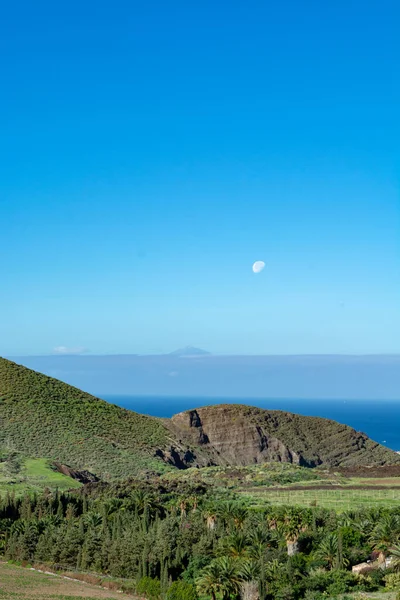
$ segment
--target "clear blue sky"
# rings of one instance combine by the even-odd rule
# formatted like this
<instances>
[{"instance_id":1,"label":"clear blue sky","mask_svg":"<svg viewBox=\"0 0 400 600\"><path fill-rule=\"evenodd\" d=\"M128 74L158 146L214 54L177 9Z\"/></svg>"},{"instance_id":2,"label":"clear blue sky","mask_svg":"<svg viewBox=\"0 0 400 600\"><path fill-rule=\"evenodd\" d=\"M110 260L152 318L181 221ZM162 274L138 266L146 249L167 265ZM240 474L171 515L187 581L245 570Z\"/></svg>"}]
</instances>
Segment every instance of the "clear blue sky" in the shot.
<instances>
[{"instance_id":1,"label":"clear blue sky","mask_svg":"<svg viewBox=\"0 0 400 600\"><path fill-rule=\"evenodd\" d=\"M0 355L46 354L56 347L85 348L94 353L166 352L189 343L217 353L400 353L400 215L399 176L400 152L399 3L395 0L346 0L226 1L71 1L67 3L11 1L3 5L1 23L0 170L1 238ZM254 260L264 260L268 267L257 276L250 271Z\"/></svg>"}]
</instances>

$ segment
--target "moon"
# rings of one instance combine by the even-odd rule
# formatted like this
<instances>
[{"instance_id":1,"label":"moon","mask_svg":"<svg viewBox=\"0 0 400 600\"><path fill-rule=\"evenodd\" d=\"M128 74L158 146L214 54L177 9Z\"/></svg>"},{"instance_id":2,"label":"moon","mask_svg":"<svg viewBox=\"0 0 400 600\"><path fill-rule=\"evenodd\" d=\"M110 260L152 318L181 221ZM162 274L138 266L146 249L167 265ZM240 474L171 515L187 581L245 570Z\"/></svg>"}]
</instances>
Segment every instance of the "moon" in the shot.
<instances>
[{"instance_id":1,"label":"moon","mask_svg":"<svg viewBox=\"0 0 400 600\"><path fill-rule=\"evenodd\" d=\"M265 262L261 261L257 261L253 264L252 269L255 274L261 273L260 272L266 267Z\"/></svg>"}]
</instances>

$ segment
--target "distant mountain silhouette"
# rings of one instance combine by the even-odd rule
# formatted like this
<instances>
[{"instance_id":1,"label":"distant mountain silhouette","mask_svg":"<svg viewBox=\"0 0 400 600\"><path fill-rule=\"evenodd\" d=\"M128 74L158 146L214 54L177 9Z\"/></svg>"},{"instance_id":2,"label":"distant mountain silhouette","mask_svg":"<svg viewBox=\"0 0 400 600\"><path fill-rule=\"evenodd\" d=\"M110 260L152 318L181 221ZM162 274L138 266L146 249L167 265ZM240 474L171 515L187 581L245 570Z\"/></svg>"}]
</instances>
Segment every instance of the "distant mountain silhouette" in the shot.
<instances>
[{"instance_id":1,"label":"distant mountain silhouette","mask_svg":"<svg viewBox=\"0 0 400 600\"><path fill-rule=\"evenodd\" d=\"M187 346L185 347L177 350L170 353L169 355L172 356L193 357L196 356L202 356L211 355L211 353L205 350L191 346Z\"/></svg>"}]
</instances>

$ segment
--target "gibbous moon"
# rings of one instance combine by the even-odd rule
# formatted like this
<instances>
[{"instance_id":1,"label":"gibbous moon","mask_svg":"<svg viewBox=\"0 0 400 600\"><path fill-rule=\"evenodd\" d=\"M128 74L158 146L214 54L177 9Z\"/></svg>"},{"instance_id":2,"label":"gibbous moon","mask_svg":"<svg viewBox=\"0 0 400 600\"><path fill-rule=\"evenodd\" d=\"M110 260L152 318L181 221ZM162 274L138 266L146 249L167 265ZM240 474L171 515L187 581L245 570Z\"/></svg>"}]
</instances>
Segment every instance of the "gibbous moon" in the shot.
<instances>
[{"instance_id":1,"label":"gibbous moon","mask_svg":"<svg viewBox=\"0 0 400 600\"><path fill-rule=\"evenodd\" d=\"M252 269L254 273L258 274L259 273L265 268L265 262L261 261L256 261L253 265Z\"/></svg>"}]
</instances>

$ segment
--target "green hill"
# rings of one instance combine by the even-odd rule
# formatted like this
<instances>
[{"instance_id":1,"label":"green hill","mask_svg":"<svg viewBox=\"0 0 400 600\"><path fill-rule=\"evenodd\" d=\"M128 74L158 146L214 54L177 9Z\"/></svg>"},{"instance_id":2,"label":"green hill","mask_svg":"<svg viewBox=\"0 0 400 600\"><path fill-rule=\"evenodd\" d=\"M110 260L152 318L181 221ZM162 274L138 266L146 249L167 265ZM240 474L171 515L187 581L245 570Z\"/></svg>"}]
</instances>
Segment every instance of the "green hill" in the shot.
<instances>
[{"instance_id":1,"label":"green hill","mask_svg":"<svg viewBox=\"0 0 400 600\"><path fill-rule=\"evenodd\" d=\"M11 362L0 357L0 451L18 451L26 457L51 459L78 469L85 469L104 479L119 479L141 474L145 471L160 472L176 467L223 465L246 465L276 461L312 467L320 465L331 467L350 465L375 465L400 463L400 456L351 428L329 420L237 405L222 405L203 408L178 414L171 419L159 419L139 414L108 403L64 383Z\"/></svg>"},{"instance_id":2,"label":"green hill","mask_svg":"<svg viewBox=\"0 0 400 600\"><path fill-rule=\"evenodd\" d=\"M80 390L54 379L4 359L0 359L0 446L17 450L31 457L48 457L81 469L86 469L104 478L118 478L137 473L145 468L162 467L162 463L154 458L155 448L165 445L167 441L166 430L160 420L123 409L96 398Z\"/></svg>"}]
</instances>

